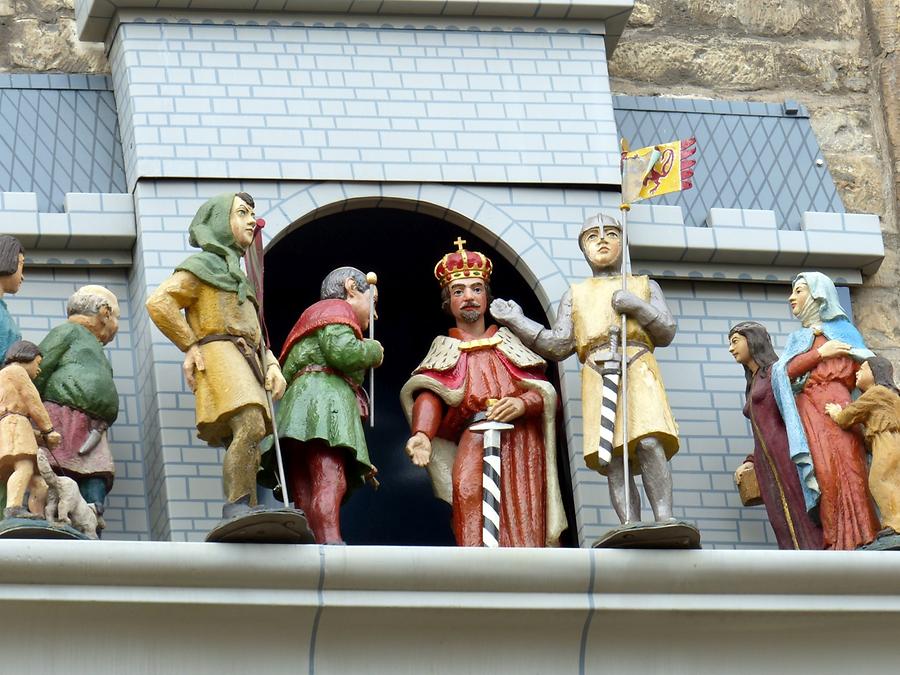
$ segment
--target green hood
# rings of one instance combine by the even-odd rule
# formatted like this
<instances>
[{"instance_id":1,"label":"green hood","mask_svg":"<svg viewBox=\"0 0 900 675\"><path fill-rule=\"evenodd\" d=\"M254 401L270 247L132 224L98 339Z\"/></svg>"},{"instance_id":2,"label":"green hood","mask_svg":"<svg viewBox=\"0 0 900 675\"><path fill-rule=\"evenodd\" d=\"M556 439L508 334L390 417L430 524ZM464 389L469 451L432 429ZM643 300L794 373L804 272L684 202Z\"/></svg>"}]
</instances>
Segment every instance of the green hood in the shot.
<instances>
[{"instance_id":1,"label":"green hood","mask_svg":"<svg viewBox=\"0 0 900 675\"><path fill-rule=\"evenodd\" d=\"M176 269L190 272L206 283L220 289L237 294L239 303L243 303L249 296L255 305L256 300L252 287L239 264L243 253L234 240L230 225L230 213L235 193L223 193L210 199L200 207L189 228L191 246L201 248L203 252L191 256L181 263Z\"/></svg>"}]
</instances>

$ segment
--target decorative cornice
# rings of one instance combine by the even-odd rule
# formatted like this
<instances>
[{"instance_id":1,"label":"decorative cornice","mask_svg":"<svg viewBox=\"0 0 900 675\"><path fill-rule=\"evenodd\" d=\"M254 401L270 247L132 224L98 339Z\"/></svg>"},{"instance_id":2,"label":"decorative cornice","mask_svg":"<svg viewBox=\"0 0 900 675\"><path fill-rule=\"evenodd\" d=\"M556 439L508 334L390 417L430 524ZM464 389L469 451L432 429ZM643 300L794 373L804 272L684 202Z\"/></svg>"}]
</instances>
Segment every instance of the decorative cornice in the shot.
<instances>
[{"instance_id":1,"label":"decorative cornice","mask_svg":"<svg viewBox=\"0 0 900 675\"><path fill-rule=\"evenodd\" d=\"M27 654L40 653L43 663L65 663L71 672L120 672L128 663L151 672L237 672L263 662L268 672L484 672L484 663L492 663L493 672L601 672L613 662L623 674L666 669L716 673L744 660L747 636L766 647L751 654L754 672L776 671L788 662L793 672L821 672L822 663L883 663L895 655L884 648L892 619L900 614L900 581L892 554L810 551L677 551L365 547L5 540L0 545L0 599L15 611L16 620L4 628L5 643ZM73 616L94 616L103 625L103 650L82 648L68 639L46 640L46 634L63 635ZM798 656L797 635L815 635L815 659Z\"/></svg>"},{"instance_id":2,"label":"decorative cornice","mask_svg":"<svg viewBox=\"0 0 900 675\"><path fill-rule=\"evenodd\" d=\"M592 22L605 22L607 51L610 55L623 31L634 4L633 0L494 0L490 2L481 2L474 0L274 0L270 2L255 0L169 0L163 4L146 0L76 0L76 16L80 39L86 41L105 41L117 11L136 8L148 15L157 14L163 16L178 10L200 11L207 13L233 13L248 12L274 14L283 13L292 14L365 15L389 17L494 19L505 20Z\"/></svg>"}]
</instances>

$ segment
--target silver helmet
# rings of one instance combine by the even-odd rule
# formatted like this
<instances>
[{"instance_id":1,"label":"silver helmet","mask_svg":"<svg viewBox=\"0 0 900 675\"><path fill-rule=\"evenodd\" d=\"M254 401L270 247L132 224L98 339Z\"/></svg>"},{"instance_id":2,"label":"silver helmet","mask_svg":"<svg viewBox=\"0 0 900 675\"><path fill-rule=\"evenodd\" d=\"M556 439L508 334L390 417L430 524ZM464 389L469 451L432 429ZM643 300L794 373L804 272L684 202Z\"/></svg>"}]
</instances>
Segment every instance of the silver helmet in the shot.
<instances>
[{"instance_id":1,"label":"silver helmet","mask_svg":"<svg viewBox=\"0 0 900 675\"><path fill-rule=\"evenodd\" d=\"M585 251L583 241L586 232L596 229L601 229L601 235L604 230L608 228L613 228L617 230L621 233L622 228L620 223L614 218L602 213L598 213L591 216L585 220L580 232L578 242L583 254Z\"/></svg>"}]
</instances>

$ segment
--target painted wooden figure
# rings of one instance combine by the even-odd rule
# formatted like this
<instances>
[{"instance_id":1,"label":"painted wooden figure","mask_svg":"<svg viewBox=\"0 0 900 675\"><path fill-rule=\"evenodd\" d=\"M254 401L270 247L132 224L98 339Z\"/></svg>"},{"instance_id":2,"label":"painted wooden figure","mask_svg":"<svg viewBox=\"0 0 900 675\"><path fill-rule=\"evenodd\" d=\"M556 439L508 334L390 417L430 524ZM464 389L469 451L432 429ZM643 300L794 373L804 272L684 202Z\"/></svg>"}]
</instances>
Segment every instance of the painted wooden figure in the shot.
<instances>
[{"instance_id":1,"label":"painted wooden figure","mask_svg":"<svg viewBox=\"0 0 900 675\"><path fill-rule=\"evenodd\" d=\"M0 374L0 480L6 481L7 491L4 519L19 518L42 519L47 486L37 471L36 458L38 451L38 439L49 448L56 448L62 440L59 432L55 431L49 415L33 382L40 372L42 357L40 349L30 341L16 341L8 348ZM29 505L25 507L26 492L30 493Z\"/></svg>"},{"instance_id":2,"label":"painted wooden figure","mask_svg":"<svg viewBox=\"0 0 900 675\"><path fill-rule=\"evenodd\" d=\"M259 357L262 336L253 289L241 266L241 257L253 241L257 225L254 200L246 193L224 193L210 199L200 207L190 226L190 244L203 250L183 261L149 298L146 305L152 321L185 355L183 370L186 381L195 394L197 431L201 439L214 446L227 446L223 467L224 501L223 518L227 519L248 513L257 506L256 481L260 458L259 442L273 430L266 391L270 391L275 400L280 399L287 387L277 360L268 349L264 360Z\"/></svg>"},{"instance_id":3,"label":"painted wooden figure","mask_svg":"<svg viewBox=\"0 0 900 675\"><path fill-rule=\"evenodd\" d=\"M373 309L378 296L374 273L367 276L354 267L341 267L330 272L322 282L319 301L303 312L285 341L280 358L284 375L290 382L277 414L277 426L285 461L286 476L293 499L306 515L318 544L341 544L340 506L352 490L374 475L375 469L369 457L361 420L369 415L367 398L361 386L367 368L380 366L384 350L378 341L364 338L363 334L377 315ZM261 481L272 486L275 460L270 449L263 458L266 474Z\"/></svg>"},{"instance_id":4,"label":"painted wooden figure","mask_svg":"<svg viewBox=\"0 0 900 675\"><path fill-rule=\"evenodd\" d=\"M750 422L754 438L754 451L735 472L735 481L739 487L755 477L761 498L780 549L819 549L823 548L822 529L807 512L796 466L791 460L786 429L777 406L771 384L771 367L778 360L767 329L757 322L745 321L733 326L729 333L729 351L737 363L743 366L747 383L743 414Z\"/></svg>"},{"instance_id":5,"label":"painted wooden figure","mask_svg":"<svg viewBox=\"0 0 900 675\"><path fill-rule=\"evenodd\" d=\"M56 473L76 479L82 496L102 516L106 497L114 484L115 466L108 440L108 430L118 417L119 400L111 365L103 348L113 340L118 331L120 311L116 296L104 286L88 285L78 289L67 301L67 321L54 327L40 343L43 359L40 373L35 383L54 426L63 436L62 445L49 457Z\"/></svg>"},{"instance_id":6,"label":"painted wooden figure","mask_svg":"<svg viewBox=\"0 0 900 675\"><path fill-rule=\"evenodd\" d=\"M571 286L562 299L553 327L549 329L525 316L517 303L497 299L491 305L491 312L497 321L507 326L530 348L549 359L560 362L575 352L583 364L582 381L585 463L591 468L607 476L612 503L622 524L640 523L640 504L634 479L634 474L642 474L642 482L661 535L668 523L675 523L672 510L672 479L669 461L679 448L678 428L670 410L660 371L653 353L656 348L670 344L676 332L676 323L659 285L647 276L627 276L628 291L622 290L621 263L622 257L621 224L605 214L586 219L579 236L579 245L593 272L593 277ZM628 363L627 375L629 472L627 478L623 460L622 405L611 411L605 410L603 372L617 348L621 314L627 315L627 333L622 341ZM676 546L696 546L700 537L692 527L683 525L691 531L685 540L679 529ZM600 447L604 424L614 424L614 436L607 452ZM628 513L625 506L626 480L631 497ZM646 545L667 545L654 541L656 534L649 534Z\"/></svg>"},{"instance_id":7,"label":"painted wooden figure","mask_svg":"<svg viewBox=\"0 0 900 675\"><path fill-rule=\"evenodd\" d=\"M401 390L401 402L412 432L405 449L414 465L427 467L437 496L453 505L452 526L459 546L483 546L483 466L485 435L472 429L478 415L514 426L500 435L500 455L499 546L558 546L560 535L567 525L560 494L556 462L555 435L556 393L544 377L545 361L525 346L510 330L486 324L492 263L484 254L464 249L465 240L456 240L458 250L443 256L434 269L442 290L442 308L452 316L455 324L447 336L437 336L424 359Z\"/></svg>"},{"instance_id":8,"label":"painted wooden figure","mask_svg":"<svg viewBox=\"0 0 900 675\"><path fill-rule=\"evenodd\" d=\"M11 316L3 297L5 293L14 294L18 292L24 279L24 248L16 238L10 235L2 234L0 238L0 360L2 360L8 348L15 342L21 339L21 334L16 323Z\"/></svg>"},{"instance_id":9,"label":"painted wooden figure","mask_svg":"<svg viewBox=\"0 0 900 675\"><path fill-rule=\"evenodd\" d=\"M872 454L872 462L869 470L868 485L880 512L882 529L879 533L879 539L900 535L900 393L893 379L893 367L885 357L875 355L866 359L856 372L856 385L863 393L858 399L844 407L838 403L827 403L825 407L828 414L842 429L851 429L858 424L863 425L865 438Z\"/></svg>"},{"instance_id":10,"label":"painted wooden figure","mask_svg":"<svg viewBox=\"0 0 900 675\"><path fill-rule=\"evenodd\" d=\"M822 525L825 549L852 550L874 540L880 528L868 487L866 460L862 440L856 433L840 428L825 411L825 403L849 404L859 362L874 355L866 347L859 332L849 321L839 301L834 284L826 275L816 272L807 272L796 275L789 300L792 312L803 327L792 333L780 358L772 367L772 387L787 430L791 459L797 465L807 510L812 513L817 510Z\"/></svg>"}]
</instances>

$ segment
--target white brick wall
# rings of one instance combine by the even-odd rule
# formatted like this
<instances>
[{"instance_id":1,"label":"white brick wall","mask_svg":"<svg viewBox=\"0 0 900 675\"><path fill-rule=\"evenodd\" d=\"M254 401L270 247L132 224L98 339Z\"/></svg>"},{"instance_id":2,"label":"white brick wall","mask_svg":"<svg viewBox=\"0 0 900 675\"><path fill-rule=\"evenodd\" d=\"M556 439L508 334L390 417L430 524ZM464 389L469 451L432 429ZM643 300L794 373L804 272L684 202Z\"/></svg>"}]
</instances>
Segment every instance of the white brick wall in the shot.
<instances>
[{"instance_id":1,"label":"white brick wall","mask_svg":"<svg viewBox=\"0 0 900 675\"><path fill-rule=\"evenodd\" d=\"M563 32L412 29L351 27L188 25L159 23L122 23L110 52L130 186L140 177L273 178L397 181L547 182L563 184L615 184L618 179L617 139L608 82L603 35Z\"/></svg>"}]
</instances>

